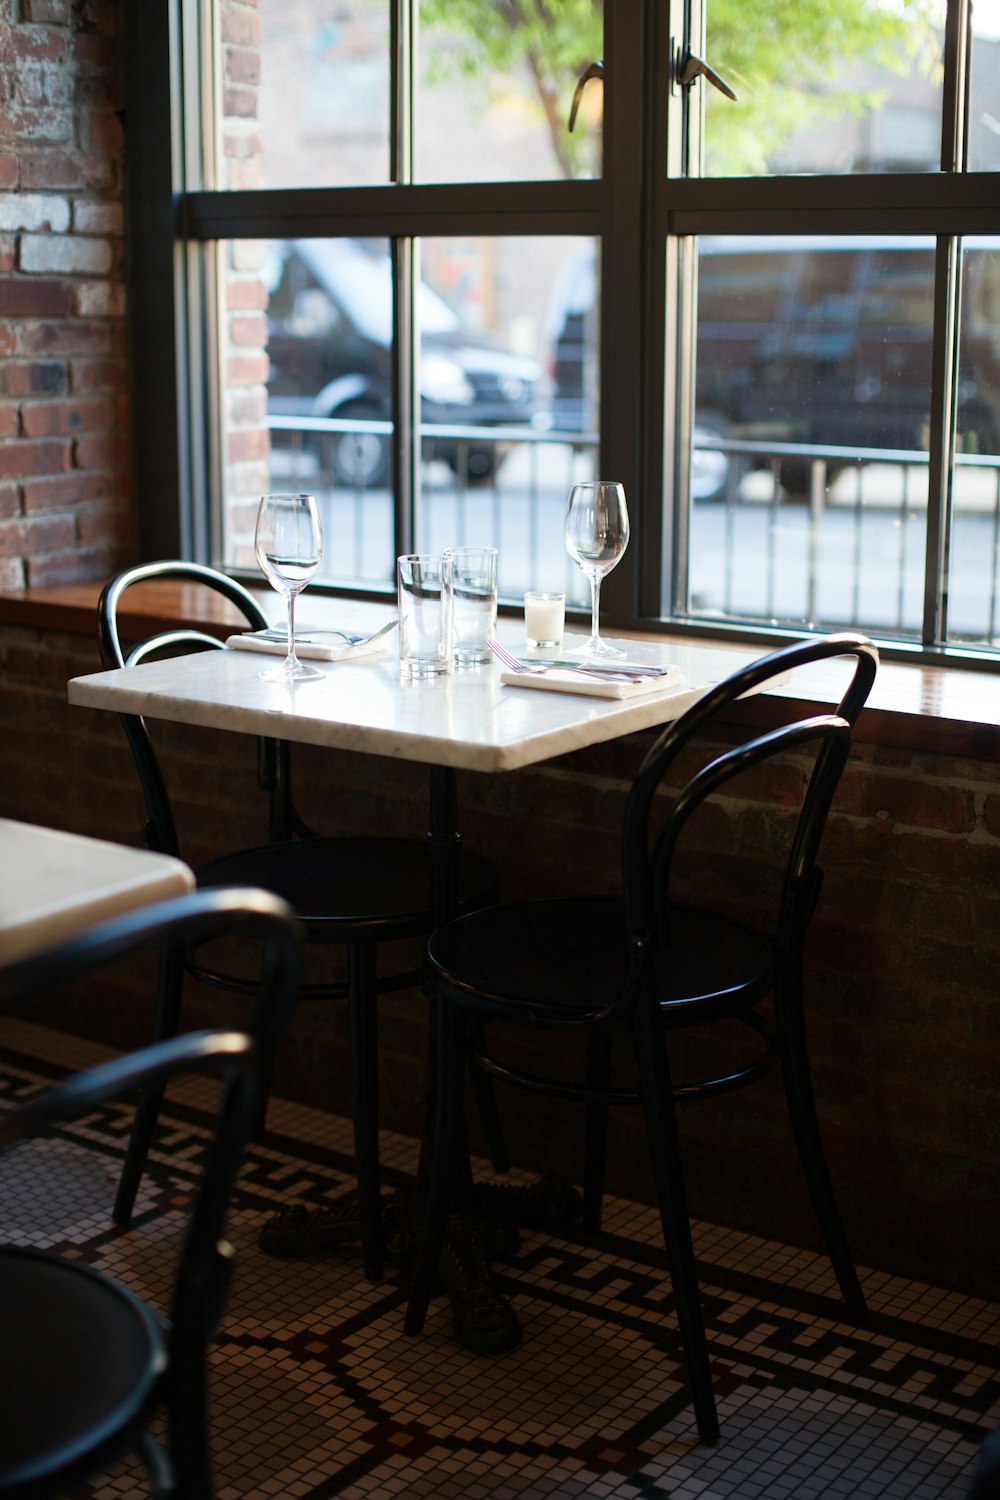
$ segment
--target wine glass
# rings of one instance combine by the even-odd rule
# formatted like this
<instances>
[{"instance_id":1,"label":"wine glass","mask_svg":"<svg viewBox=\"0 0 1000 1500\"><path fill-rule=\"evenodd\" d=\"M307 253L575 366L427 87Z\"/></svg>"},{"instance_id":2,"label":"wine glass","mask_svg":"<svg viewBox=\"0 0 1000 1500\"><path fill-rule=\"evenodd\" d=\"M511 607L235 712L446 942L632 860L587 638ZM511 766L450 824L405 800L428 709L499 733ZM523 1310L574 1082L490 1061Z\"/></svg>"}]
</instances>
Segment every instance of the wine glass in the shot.
<instances>
[{"instance_id":1,"label":"wine glass","mask_svg":"<svg viewBox=\"0 0 1000 1500\"><path fill-rule=\"evenodd\" d=\"M564 527L565 544L570 555L590 581L592 610L591 635L583 651L585 656L622 657L626 652L603 641L599 633L599 596L602 577L614 568L624 554L629 540L629 521L624 488L620 482L593 481L575 484L570 491Z\"/></svg>"},{"instance_id":2,"label":"wine glass","mask_svg":"<svg viewBox=\"0 0 1000 1500\"><path fill-rule=\"evenodd\" d=\"M321 678L322 672L301 662L295 654L294 633L294 610L296 597L317 573L322 556L322 529L315 496L307 494L270 494L262 497L259 504L255 532L255 547L258 564L271 586L287 596L287 655L281 664L267 669L260 674L264 680L289 683Z\"/></svg>"}]
</instances>

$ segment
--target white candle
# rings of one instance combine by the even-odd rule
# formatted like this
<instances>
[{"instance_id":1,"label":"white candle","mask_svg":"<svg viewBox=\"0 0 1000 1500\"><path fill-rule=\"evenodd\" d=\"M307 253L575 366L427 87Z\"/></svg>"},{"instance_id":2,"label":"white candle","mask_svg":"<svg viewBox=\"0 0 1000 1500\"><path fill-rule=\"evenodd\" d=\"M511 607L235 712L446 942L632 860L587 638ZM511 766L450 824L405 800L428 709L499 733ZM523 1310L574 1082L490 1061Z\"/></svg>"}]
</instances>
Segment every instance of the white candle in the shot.
<instances>
[{"instance_id":1,"label":"white candle","mask_svg":"<svg viewBox=\"0 0 1000 1500\"><path fill-rule=\"evenodd\" d=\"M560 592L528 592L524 597L526 642L529 647L558 647L563 639L564 624L565 596Z\"/></svg>"}]
</instances>

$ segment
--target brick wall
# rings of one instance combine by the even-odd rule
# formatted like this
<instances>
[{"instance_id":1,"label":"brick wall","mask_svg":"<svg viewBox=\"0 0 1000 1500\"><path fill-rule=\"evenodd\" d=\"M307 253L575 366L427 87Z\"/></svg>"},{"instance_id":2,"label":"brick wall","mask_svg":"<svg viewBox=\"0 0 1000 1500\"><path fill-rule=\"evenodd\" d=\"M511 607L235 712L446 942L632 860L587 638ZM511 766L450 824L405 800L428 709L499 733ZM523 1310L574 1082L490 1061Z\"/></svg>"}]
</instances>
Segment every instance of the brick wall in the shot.
<instances>
[{"instance_id":1,"label":"brick wall","mask_svg":"<svg viewBox=\"0 0 1000 1500\"><path fill-rule=\"evenodd\" d=\"M122 131L115 65L119 7L111 0L21 0L12 22L3 22L4 44L0 60L0 408L0 587L9 589L103 576L129 552L130 540L123 266Z\"/></svg>"}]
</instances>

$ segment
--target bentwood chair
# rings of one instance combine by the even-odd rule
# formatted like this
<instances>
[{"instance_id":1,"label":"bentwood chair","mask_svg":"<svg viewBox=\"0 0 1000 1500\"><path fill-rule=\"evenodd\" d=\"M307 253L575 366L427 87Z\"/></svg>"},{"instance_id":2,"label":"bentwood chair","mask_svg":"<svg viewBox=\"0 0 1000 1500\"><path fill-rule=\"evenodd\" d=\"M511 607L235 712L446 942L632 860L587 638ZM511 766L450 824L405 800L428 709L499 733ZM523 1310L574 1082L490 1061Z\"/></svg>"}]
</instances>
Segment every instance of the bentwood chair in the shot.
<instances>
[{"instance_id":1,"label":"bentwood chair","mask_svg":"<svg viewBox=\"0 0 1000 1500\"><path fill-rule=\"evenodd\" d=\"M708 690L679 720L668 726L645 757L626 802L623 836L622 897L584 897L506 904L445 923L429 939L425 980L438 1008L437 1111L431 1178L406 1327L413 1335L422 1329L432 1290L448 1208L464 1074L463 1024L470 1015L480 1034L467 1042L471 1065L527 1090L585 1103L584 1226L599 1228L608 1105L639 1102L644 1111L661 1221L698 1429L705 1442L717 1440L718 1426L686 1199L674 1101L721 1094L756 1080L772 1065L780 1064L793 1132L813 1204L843 1297L854 1313L864 1311L864 1299L834 1197L817 1120L804 1023L803 960L805 933L818 901L822 876L815 860L827 815L849 752L853 727L873 683L878 654L864 637L843 633L774 652ZM774 922L759 928L685 903L672 867L678 841L694 811L719 792L739 796L738 778L780 755L793 758L791 774L802 787L800 806L783 808L787 845ZM850 683L836 709L746 737L721 751L716 742L679 790L669 789L680 759L689 768L703 732L742 695L761 689L796 668L842 656L854 659ZM722 1068L692 1082L674 1082L666 1041L681 1030L725 1021L748 1028L749 1056L735 1065L727 1037ZM501 1038L509 1023L550 1031L553 1056L560 1035L584 1033L587 1044L582 1078L542 1077L517 1068ZM631 1036L638 1088L614 1082L612 1040L619 1031ZM759 1009L773 995L773 1016Z\"/></svg>"},{"instance_id":2,"label":"bentwood chair","mask_svg":"<svg viewBox=\"0 0 1000 1500\"><path fill-rule=\"evenodd\" d=\"M248 1137L259 1119L264 1087L263 1050L274 1043L290 1014L301 967L297 927L286 903L264 891L220 890L184 896L116 918L0 974L0 1003L10 1006L128 959L140 949L205 933L233 932L262 955L258 997L259 1042L242 1032L201 1031L170 1039L76 1075L40 1096L36 1095L0 1120L0 1146L91 1111L104 1102L182 1075L205 1074L220 1078L224 1085L200 1169L200 1179L176 1268L168 1320L121 1282L78 1259L13 1244L0 1244L0 1300L4 1310L0 1362L0 1495L22 1499L64 1495L128 1452L138 1452L146 1463L154 1492L187 1500L209 1500L213 1493L205 1398L206 1350L226 1306L234 1253L223 1237L229 1202ZM166 1453L153 1440L148 1424L160 1411L165 1413Z\"/></svg>"},{"instance_id":3,"label":"bentwood chair","mask_svg":"<svg viewBox=\"0 0 1000 1500\"><path fill-rule=\"evenodd\" d=\"M427 936L433 927L432 852L429 841L389 837L315 837L303 823L293 803L290 746L282 740L258 740L258 783L268 805L268 842L224 854L195 870L199 887L240 884L262 887L284 897L296 912L308 944L338 946L347 952L347 979L303 983L300 999L348 998L351 1051L351 1078L361 1236L366 1277L376 1281L383 1273L383 1257L379 1175L376 995L415 983L416 971L377 977L376 950L381 943ZM121 606L130 589L153 580L171 580L213 592L238 610L251 630L267 625L267 617L251 593L238 582L213 569L188 562L168 561L135 566L118 574L104 588L98 605L99 650L105 668L139 664L158 654L222 648L218 638L194 628L181 628L151 635L124 651ZM246 986L235 966L188 944L186 951L167 947L162 956L154 1034L159 1039L178 1031L183 970L210 987L245 995ZM131 714L120 717L140 779L147 815L142 837L149 848L175 854L180 852L174 816L162 769L144 720ZM140 1102L115 1205L115 1221L128 1224L159 1110L159 1094L151 1088ZM498 887L494 870L482 858L463 850L460 857L458 911L471 911L495 899ZM504 1166L503 1145L492 1095L486 1089L479 1099L495 1165ZM297 1223L290 1223L292 1247L296 1244Z\"/></svg>"}]
</instances>

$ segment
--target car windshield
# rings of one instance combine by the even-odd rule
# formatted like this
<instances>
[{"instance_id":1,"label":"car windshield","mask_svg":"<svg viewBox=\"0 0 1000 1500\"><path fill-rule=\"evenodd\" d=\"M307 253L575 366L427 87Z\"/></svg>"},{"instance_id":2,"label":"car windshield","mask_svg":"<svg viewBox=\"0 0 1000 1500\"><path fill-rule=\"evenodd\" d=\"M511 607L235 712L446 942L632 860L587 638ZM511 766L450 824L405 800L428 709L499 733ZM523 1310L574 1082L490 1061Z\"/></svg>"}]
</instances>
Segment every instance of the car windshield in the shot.
<instances>
[{"instance_id":1,"label":"car windshield","mask_svg":"<svg viewBox=\"0 0 1000 1500\"><path fill-rule=\"evenodd\" d=\"M389 347L392 334L392 313L388 259L385 255L370 254L350 240L301 239L290 246L322 287L331 294L339 306L349 311L350 318L361 336L384 347ZM458 316L426 283L420 283L417 292L417 307L419 326L423 334L438 335L452 333L460 327ZM268 268L269 289L273 291L280 279L283 260L276 256Z\"/></svg>"}]
</instances>

